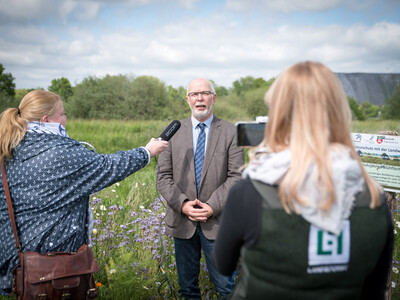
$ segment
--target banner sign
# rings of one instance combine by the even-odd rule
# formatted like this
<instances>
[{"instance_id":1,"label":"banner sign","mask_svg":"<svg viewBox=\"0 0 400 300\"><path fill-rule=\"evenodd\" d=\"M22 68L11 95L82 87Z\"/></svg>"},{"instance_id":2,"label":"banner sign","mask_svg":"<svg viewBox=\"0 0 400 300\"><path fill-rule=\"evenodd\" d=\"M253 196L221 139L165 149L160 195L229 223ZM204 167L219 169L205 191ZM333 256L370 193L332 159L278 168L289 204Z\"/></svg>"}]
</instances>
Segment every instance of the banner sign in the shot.
<instances>
[{"instance_id":1,"label":"banner sign","mask_svg":"<svg viewBox=\"0 0 400 300\"><path fill-rule=\"evenodd\" d=\"M362 163L369 175L375 179L378 183L382 185L385 191L400 193L400 136L374 134L352 133L352 138L353 144L357 152L361 159Z\"/></svg>"}]
</instances>

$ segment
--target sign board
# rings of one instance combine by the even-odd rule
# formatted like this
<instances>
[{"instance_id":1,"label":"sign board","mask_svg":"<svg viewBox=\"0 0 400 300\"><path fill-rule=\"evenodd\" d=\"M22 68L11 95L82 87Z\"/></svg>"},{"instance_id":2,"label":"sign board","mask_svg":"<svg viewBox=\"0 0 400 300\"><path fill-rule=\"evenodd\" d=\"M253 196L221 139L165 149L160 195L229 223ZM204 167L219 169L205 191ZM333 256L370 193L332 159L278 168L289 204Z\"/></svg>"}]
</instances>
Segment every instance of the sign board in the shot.
<instances>
[{"instance_id":1,"label":"sign board","mask_svg":"<svg viewBox=\"0 0 400 300\"><path fill-rule=\"evenodd\" d=\"M385 191L400 193L400 136L374 134L352 133L352 140L355 148L361 159L362 163L369 175L375 179L378 183L382 185Z\"/></svg>"}]
</instances>

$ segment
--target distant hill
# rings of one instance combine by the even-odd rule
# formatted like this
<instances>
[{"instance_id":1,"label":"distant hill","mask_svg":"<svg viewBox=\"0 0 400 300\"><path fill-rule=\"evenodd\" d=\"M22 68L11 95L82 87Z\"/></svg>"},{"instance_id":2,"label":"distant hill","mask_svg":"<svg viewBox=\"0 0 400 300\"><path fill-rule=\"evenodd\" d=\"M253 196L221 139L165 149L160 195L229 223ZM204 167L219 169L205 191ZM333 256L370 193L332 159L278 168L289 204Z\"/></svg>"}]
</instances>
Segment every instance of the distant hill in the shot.
<instances>
[{"instance_id":1,"label":"distant hill","mask_svg":"<svg viewBox=\"0 0 400 300\"><path fill-rule=\"evenodd\" d=\"M393 93L395 88L400 82L400 74L363 73L335 73L338 77L347 95L353 97L358 103L369 102L375 105L384 105L387 98L389 98Z\"/></svg>"}]
</instances>

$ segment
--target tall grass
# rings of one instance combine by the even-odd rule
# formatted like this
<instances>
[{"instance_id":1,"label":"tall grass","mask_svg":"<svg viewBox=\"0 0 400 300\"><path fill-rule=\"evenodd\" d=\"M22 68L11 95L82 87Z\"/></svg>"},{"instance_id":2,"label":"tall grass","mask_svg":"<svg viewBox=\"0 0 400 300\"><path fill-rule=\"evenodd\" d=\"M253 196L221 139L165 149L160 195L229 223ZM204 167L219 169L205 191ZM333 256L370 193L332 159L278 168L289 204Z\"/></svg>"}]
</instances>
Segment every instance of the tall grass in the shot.
<instances>
[{"instance_id":1,"label":"tall grass","mask_svg":"<svg viewBox=\"0 0 400 300\"><path fill-rule=\"evenodd\" d=\"M150 165L121 182L118 187L111 187L96 195L108 209L114 205L121 205L122 210L113 209L111 217L102 211L103 225L111 222L116 229L120 226L130 224L124 232L121 228L118 233L119 239L114 237L109 249L105 250L104 243L105 239L98 240L94 247L100 255L99 260L101 269L97 279L105 285L100 288L101 296L108 299L132 299L155 298L168 295L172 297L173 289L178 289L174 258L173 240L164 234L160 236L163 241L163 252L161 252L160 238L154 234L164 230L163 224L160 228L160 221L165 213L165 209L156 191L155 181L156 165L154 159ZM132 122L124 121L88 121L74 120L69 122L67 130L72 138L89 142L101 153L109 153L119 150L124 150L146 144L150 137L157 137L167 124L161 121ZM361 122L356 120L352 124L352 132L369 133L377 133L381 131L395 131L400 132L400 121L392 121L370 120ZM400 257L400 239L396 232L392 279L392 299L400 299L400 292L397 286L400 281L400 276L398 272ZM204 262L200 279L200 283L204 292L204 298L214 296ZM393 218L395 226L400 227L400 215L398 210L399 198L397 193L395 202L396 208ZM99 204L93 204L95 212L99 213ZM152 223L152 229L145 228L143 224ZM145 242L140 240L147 236L151 238ZM159 269L163 265L163 272ZM167 279L172 285L168 285Z\"/></svg>"},{"instance_id":2,"label":"tall grass","mask_svg":"<svg viewBox=\"0 0 400 300\"><path fill-rule=\"evenodd\" d=\"M90 197L90 205L96 222L92 234L93 249L101 269L96 276L99 287L100 299L160 299L164 298L175 299L174 292L178 291L177 277L175 265L173 239L165 234L165 227L163 220L166 212L163 199L157 194L156 181L157 164L153 158L151 163L146 167L118 183ZM158 137L168 122L158 121L111 121L89 120L67 120L67 133L74 139L87 142L93 145L98 153L110 153L146 145L151 137ZM352 132L369 133L376 133L383 130L400 131L400 122L375 120L363 122L352 122ZM392 288L392 299L400 299L400 291L397 285L400 281L399 267L400 255L400 239L395 230L395 249L393 257ZM201 263L200 285L203 293L203 299L210 299L216 296L209 280L204 258ZM400 231L399 194L395 203L396 209L393 217L396 229Z\"/></svg>"},{"instance_id":3,"label":"tall grass","mask_svg":"<svg viewBox=\"0 0 400 300\"><path fill-rule=\"evenodd\" d=\"M400 121L398 120L368 120L366 121L353 121L351 125L352 132L363 133L369 133L374 134L378 133L382 131L395 131L400 134Z\"/></svg>"},{"instance_id":4,"label":"tall grass","mask_svg":"<svg viewBox=\"0 0 400 300\"><path fill-rule=\"evenodd\" d=\"M152 159L151 163L143 169L133 174L124 180L92 196L90 202L95 221L95 225L92 235L93 246L100 268L96 278L100 286L99 290L101 299L158 299L165 298L174 299L178 289L176 269L175 264L173 239L165 234L165 226L163 222L166 212L164 200L158 193L156 186L156 179L157 165L156 160ZM158 121L130 121L68 120L67 125L67 131L72 138L89 143L94 146L98 153L112 153L116 151L145 146L152 136L157 138L168 122ZM209 279L204 259L201 262L200 285L204 294L204 298L212 298L215 294Z\"/></svg>"}]
</instances>

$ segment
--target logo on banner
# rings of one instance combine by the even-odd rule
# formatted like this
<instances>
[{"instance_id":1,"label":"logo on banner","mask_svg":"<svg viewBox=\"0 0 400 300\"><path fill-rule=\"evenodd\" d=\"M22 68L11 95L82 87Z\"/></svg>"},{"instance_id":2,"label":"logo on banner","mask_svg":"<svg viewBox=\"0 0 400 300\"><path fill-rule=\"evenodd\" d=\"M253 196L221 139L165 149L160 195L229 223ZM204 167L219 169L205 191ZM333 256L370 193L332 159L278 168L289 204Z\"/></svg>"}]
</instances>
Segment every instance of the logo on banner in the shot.
<instances>
[{"instance_id":1,"label":"logo on banner","mask_svg":"<svg viewBox=\"0 0 400 300\"><path fill-rule=\"evenodd\" d=\"M381 144L385 138L384 136L377 136L377 140L376 140L378 144Z\"/></svg>"}]
</instances>

